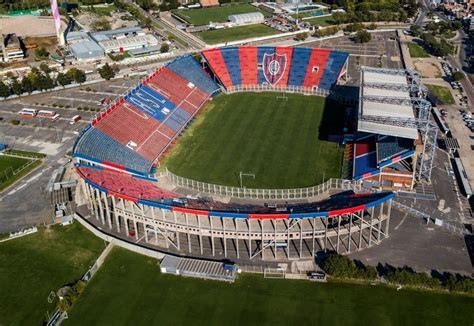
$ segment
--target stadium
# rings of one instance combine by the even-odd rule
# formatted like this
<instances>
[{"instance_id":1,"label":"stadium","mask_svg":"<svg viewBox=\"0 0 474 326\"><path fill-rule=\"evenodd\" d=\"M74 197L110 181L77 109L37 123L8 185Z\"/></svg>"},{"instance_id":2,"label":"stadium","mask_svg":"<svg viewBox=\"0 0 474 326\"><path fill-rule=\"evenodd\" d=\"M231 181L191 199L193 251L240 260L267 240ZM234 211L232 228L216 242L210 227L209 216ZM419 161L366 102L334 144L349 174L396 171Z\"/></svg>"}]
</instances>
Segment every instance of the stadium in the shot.
<instances>
[{"instance_id":1,"label":"stadium","mask_svg":"<svg viewBox=\"0 0 474 326\"><path fill-rule=\"evenodd\" d=\"M285 261L315 257L316 252L329 250L346 254L376 245L388 237L393 191L412 189L415 183L430 179L437 129L431 122L429 102L424 99L426 92L420 84L420 76L412 71L362 67L358 97L350 97L342 91L347 75L349 54L339 51L311 48L241 46L205 50L198 54L179 57L160 68L94 118L77 139L73 151L75 167L80 180L78 207L87 207L83 213L89 223L109 235L152 249L181 256L213 259Z\"/></svg>"}]
</instances>

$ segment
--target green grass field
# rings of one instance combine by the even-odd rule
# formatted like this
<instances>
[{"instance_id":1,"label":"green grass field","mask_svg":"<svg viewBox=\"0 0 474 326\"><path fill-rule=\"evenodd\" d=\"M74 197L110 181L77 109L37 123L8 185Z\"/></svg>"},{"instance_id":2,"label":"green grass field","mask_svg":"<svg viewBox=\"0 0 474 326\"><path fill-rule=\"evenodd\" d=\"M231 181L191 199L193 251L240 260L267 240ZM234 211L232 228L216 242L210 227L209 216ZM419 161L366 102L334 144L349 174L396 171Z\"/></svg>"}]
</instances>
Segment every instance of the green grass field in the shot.
<instances>
[{"instance_id":1,"label":"green grass field","mask_svg":"<svg viewBox=\"0 0 474 326\"><path fill-rule=\"evenodd\" d=\"M36 160L36 161L15 175L13 175L13 171L14 171L31 162L31 160L21 158L5 156L0 156L0 191L6 188L27 174L42 163L40 160Z\"/></svg>"},{"instance_id":2,"label":"green grass field","mask_svg":"<svg viewBox=\"0 0 474 326\"><path fill-rule=\"evenodd\" d=\"M441 104L446 104L450 105L455 103L454 99L449 89L449 88L442 86L427 84L428 89L431 93L440 103Z\"/></svg>"},{"instance_id":3,"label":"green grass field","mask_svg":"<svg viewBox=\"0 0 474 326\"><path fill-rule=\"evenodd\" d=\"M335 24L334 23L334 21L332 19L332 15L328 15L330 16L317 17L303 20L305 22L307 22L313 25L326 26Z\"/></svg>"},{"instance_id":4,"label":"green grass field","mask_svg":"<svg viewBox=\"0 0 474 326\"><path fill-rule=\"evenodd\" d=\"M339 130L344 110L334 104L326 109L325 98L295 94L288 94L288 100L278 99L279 93L240 93L231 95L219 95L210 102L181 138L179 142L165 159L164 165L178 175L205 182L239 187L239 171L256 174L255 180L245 178L244 186L254 188L285 188L304 187L319 184L325 179L340 176L343 150L334 143L319 139L324 128L329 128L334 134Z\"/></svg>"},{"instance_id":5,"label":"green grass field","mask_svg":"<svg viewBox=\"0 0 474 326\"><path fill-rule=\"evenodd\" d=\"M200 32L195 34L208 44L214 44L234 41L247 39L249 38L273 35L280 33L279 31L268 26L261 24L255 24L253 25L249 25L229 28L216 30L211 30Z\"/></svg>"},{"instance_id":6,"label":"green grass field","mask_svg":"<svg viewBox=\"0 0 474 326\"><path fill-rule=\"evenodd\" d=\"M415 43L411 42L412 43L408 43L409 53L410 51L410 56L413 58L422 58L429 57L429 56L428 52L419 45Z\"/></svg>"},{"instance_id":7,"label":"green grass field","mask_svg":"<svg viewBox=\"0 0 474 326\"><path fill-rule=\"evenodd\" d=\"M46 315L46 311L52 312L56 305L56 301L50 304L46 300L51 291L56 292L60 287L77 280L85 273L104 248L103 242L95 237L76 222L72 225L64 227L60 226L55 226L48 229L43 228L37 233L6 242L0 243L0 325L41 325Z\"/></svg>"},{"instance_id":8,"label":"green grass field","mask_svg":"<svg viewBox=\"0 0 474 326\"><path fill-rule=\"evenodd\" d=\"M161 274L156 260L117 248L110 253L105 263L91 281L69 314L69 318L64 325L264 325L465 325L470 326L472 322L472 310L474 299L471 297L404 290L399 291L383 286L358 285L335 283L315 283L307 281L277 280L265 279L261 276L253 274L239 275L237 281L232 284L215 281L207 281Z\"/></svg>"},{"instance_id":9,"label":"green grass field","mask_svg":"<svg viewBox=\"0 0 474 326\"><path fill-rule=\"evenodd\" d=\"M219 7L204 8L200 9L178 10L174 11L173 13L187 21L187 22L196 26L205 25L209 24L211 22L226 22L229 15L240 14L254 12L261 12L265 16L271 16L271 14L267 12L261 10L249 4L237 3L239 4L232 4Z\"/></svg>"}]
</instances>

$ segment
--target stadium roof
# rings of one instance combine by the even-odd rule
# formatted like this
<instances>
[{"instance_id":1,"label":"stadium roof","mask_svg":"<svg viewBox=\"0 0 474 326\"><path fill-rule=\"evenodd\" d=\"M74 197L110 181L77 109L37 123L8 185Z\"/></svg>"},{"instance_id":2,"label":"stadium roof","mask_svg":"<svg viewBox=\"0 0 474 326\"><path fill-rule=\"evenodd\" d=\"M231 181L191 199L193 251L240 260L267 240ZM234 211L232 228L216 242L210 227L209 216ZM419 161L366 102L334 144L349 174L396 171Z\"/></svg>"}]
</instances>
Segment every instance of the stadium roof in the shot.
<instances>
[{"instance_id":1,"label":"stadium roof","mask_svg":"<svg viewBox=\"0 0 474 326\"><path fill-rule=\"evenodd\" d=\"M382 122L385 117L390 119L397 118L415 121L414 109L412 104L402 101L403 99L410 100L410 94L408 90L408 82L405 74L393 74L382 71L368 70L363 67L361 70L361 86L359 108L358 131L414 139L418 139L418 131L414 124L405 124L395 125ZM363 119L367 118L372 117L371 122Z\"/></svg>"}]
</instances>

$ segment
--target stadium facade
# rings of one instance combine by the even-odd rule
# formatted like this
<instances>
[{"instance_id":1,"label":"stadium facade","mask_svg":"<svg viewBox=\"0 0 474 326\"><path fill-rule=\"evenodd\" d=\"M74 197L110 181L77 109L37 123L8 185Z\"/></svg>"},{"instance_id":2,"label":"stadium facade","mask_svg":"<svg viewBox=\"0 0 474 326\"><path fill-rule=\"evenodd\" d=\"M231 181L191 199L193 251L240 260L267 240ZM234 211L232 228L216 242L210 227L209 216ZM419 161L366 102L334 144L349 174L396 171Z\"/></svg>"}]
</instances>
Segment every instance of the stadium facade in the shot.
<instances>
[{"instance_id":1,"label":"stadium facade","mask_svg":"<svg viewBox=\"0 0 474 326\"><path fill-rule=\"evenodd\" d=\"M159 159L204 105L220 92L267 91L280 91L329 96L338 81L347 77L348 53L321 49L280 47L252 47L246 46L207 50L201 53L202 63L189 55L178 58L158 70L96 117L75 142L73 154L77 172L80 178L80 193L83 200L78 203L85 205L93 217L88 221L109 234L159 250L186 256L238 259L262 259L285 260L313 257L318 250L333 250L340 253L349 253L379 244L388 234L393 192L364 188L363 183L374 174L362 173L362 177L350 180L332 179L319 186L302 189L278 190L249 190L237 188L229 194L227 187L199 183L189 180L174 191L165 187L161 177L169 182L180 178L156 174ZM346 139L356 154L360 154L361 140L376 137L376 144L384 143L383 136L355 130ZM355 171L359 171L360 155L349 155ZM399 154L396 148L389 157L394 163L406 154ZM398 123L388 119L386 125ZM417 112L411 120L416 124Z\"/></svg>"}]
</instances>

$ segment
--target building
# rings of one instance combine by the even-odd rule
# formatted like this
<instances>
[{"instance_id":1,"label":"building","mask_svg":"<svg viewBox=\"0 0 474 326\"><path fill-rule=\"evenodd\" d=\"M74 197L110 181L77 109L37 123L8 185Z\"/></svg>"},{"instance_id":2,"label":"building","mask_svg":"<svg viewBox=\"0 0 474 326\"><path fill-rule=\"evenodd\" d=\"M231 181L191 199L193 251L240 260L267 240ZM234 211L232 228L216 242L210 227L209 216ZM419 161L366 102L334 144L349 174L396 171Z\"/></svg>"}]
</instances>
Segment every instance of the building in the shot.
<instances>
[{"instance_id":1,"label":"building","mask_svg":"<svg viewBox=\"0 0 474 326\"><path fill-rule=\"evenodd\" d=\"M81 61L86 60L93 60L102 59L104 56L104 50L95 42L91 38L88 33L84 32L71 32L67 34L66 39L69 49L74 58Z\"/></svg>"},{"instance_id":2,"label":"building","mask_svg":"<svg viewBox=\"0 0 474 326\"><path fill-rule=\"evenodd\" d=\"M10 34L2 35L1 52L1 61L7 62L11 61L20 60L24 58L24 53L21 42L17 35L13 33Z\"/></svg>"},{"instance_id":3,"label":"building","mask_svg":"<svg viewBox=\"0 0 474 326\"><path fill-rule=\"evenodd\" d=\"M141 49L145 49L158 46L158 41L153 35L149 34L141 35L117 39L105 40L98 43L103 50L107 53L114 53L127 51L132 50Z\"/></svg>"},{"instance_id":4,"label":"building","mask_svg":"<svg viewBox=\"0 0 474 326\"><path fill-rule=\"evenodd\" d=\"M145 35L145 34L144 30L140 27L136 26L134 27L130 27L117 29L113 30L103 31L92 33L91 34L92 39L98 42L109 40L123 39L132 37Z\"/></svg>"},{"instance_id":5,"label":"building","mask_svg":"<svg viewBox=\"0 0 474 326\"><path fill-rule=\"evenodd\" d=\"M263 23L265 19L264 15L260 12L253 12L249 13L232 15L228 16L228 21L235 24L239 25L248 24L256 24Z\"/></svg>"},{"instance_id":6,"label":"building","mask_svg":"<svg viewBox=\"0 0 474 326\"><path fill-rule=\"evenodd\" d=\"M219 4L218 0L200 0L199 2L203 8L208 7L219 6Z\"/></svg>"}]
</instances>

